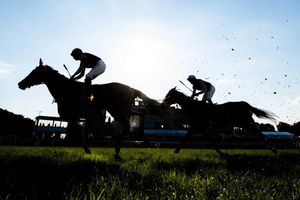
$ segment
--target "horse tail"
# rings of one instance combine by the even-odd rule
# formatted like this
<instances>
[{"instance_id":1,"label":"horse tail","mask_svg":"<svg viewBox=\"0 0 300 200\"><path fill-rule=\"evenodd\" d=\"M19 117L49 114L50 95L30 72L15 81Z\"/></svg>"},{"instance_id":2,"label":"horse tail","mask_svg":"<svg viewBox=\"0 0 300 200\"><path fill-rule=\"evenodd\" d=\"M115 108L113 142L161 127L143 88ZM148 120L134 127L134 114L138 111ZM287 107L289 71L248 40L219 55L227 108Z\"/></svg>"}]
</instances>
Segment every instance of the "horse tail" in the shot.
<instances>
[{"instance_id":1,"label":"horse tail","mask_svg":"<svg viewBox=\"0 0 300 200\"><path fill-rule=\"evenodd\" d=\"M275 116L277 116L274 113L261 109L254 107L250 105L249 104L251 112L257 116L258 118L269 119L275 122L276 120Z\"/></svg>"},{"instance_id":2,"label":"horse tail","mask_svg":"<svg viewBox=\"0 0 300 200\"><path fill-rule=\"evenodd\" d=\"M147 109L149 109L149 112L153 114L159 115L160 116L164 115L166 111L165 110L158 101L155 100L149 97L142 92L138 90L136 90L137 93L137 97L141 98L143 101Z\"/></svg>"},{"instance_id":3,"label":"horse tail","mask_svg":"<svg viewBox=\"0 0 300 200\"><path fill-rule=\"evenodd\" d=\"M159 104L160 103L155 100L150 98L142 92L137 90L137 96L143 100L146 105L146 106L151 105Z\"/></svg>"}]
</instances>

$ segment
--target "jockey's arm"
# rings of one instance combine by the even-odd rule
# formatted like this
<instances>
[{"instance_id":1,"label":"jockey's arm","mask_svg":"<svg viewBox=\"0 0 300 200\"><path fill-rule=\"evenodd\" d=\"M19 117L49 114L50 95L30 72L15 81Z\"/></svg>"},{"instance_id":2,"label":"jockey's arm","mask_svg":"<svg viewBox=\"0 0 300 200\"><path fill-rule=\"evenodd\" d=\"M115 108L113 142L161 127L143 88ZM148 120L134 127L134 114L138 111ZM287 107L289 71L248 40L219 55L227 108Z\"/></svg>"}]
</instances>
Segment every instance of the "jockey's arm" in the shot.
<instances>
[{"instance_id":1,"label":"jockey's arm","mask_svg":"<svg viewBox=\"0 0 300 200\"><path fill-rule=\"evenodd\" d=\"M85 68L81 63L79 67L77 70L74 74L75 75L72 75L70 79L78 80L79 79L83 77L85 73Z\"/></svg>"},{"instance_id":2,"label":"jockey's arm","mask_svg":"<svg viewBox=\"0 0 300 200\"><path fill-rule=\"evenodd\" d=\"M197 93L195 88L193 88L193 92L191 96L193 99L196 95L197 97L200 93L199 92Z\"/></svg>"},{"instance_id":3,"label":"jockey's arm","mask_svg":"<svg viewBox=\"0 0 300 200\"><path fill-rule=\"evenodd\" d=\"M201 92L195 93L195 96L197 96L204 93L204 91L199 91Z\"/></svg>"}]
</instances>

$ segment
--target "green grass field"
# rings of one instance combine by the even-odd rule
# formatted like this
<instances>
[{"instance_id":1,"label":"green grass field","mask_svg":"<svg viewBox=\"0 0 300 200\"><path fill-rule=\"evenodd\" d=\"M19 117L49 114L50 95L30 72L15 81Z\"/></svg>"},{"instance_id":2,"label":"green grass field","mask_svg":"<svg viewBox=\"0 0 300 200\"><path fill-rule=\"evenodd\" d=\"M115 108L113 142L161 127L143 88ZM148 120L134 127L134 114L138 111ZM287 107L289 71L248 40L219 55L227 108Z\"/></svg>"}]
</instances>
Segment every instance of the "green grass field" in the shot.
<instances>
[{"instance_id":1,"label":"green grass field","mask_svg":"<svg viewBox=\"0 0 300 200\"><path fill-rule=\"evenodd\" d=\"M82 148L32 147L0 147L0 200L19 199L142 199L274 199L300 199L300 155L299 150L280 150L276 155L268 150L221 150L225 154L222 157L213 150L184 149L178 154L173 154L173 149L148 149L126 148L121 149L122 160L114 160L114 148L92 148L93 154L89 155L84 154Z\"/></svg>"}]
</instances>

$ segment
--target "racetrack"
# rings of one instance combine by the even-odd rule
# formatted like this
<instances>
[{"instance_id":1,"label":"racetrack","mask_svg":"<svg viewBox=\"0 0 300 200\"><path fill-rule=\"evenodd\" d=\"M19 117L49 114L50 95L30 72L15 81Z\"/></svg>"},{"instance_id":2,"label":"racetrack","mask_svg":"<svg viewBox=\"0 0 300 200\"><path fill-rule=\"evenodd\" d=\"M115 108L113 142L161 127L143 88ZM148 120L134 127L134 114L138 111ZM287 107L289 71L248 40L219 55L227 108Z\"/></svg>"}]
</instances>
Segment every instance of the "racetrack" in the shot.
<instances>
[{"instance_id":1,"label":"racetrack","mask_svg":"<svg viewBox=\"0 0 300 200\"><path fill-rule=\"evenodd\" d=\"M121 160L114 160L114 148L92 148L93 155L84 154L81 148L49 147L2 147L0 149L0 199L137 199L272 199L300 199L300 155L299 150L279 150L276 155L269 150L222 150L222 156L213 150L201 149L184 149L178 154L173 154L174 149L166 149L154 148L150 149L140 148L121 148Z\"/></svg>"}]
</instances>

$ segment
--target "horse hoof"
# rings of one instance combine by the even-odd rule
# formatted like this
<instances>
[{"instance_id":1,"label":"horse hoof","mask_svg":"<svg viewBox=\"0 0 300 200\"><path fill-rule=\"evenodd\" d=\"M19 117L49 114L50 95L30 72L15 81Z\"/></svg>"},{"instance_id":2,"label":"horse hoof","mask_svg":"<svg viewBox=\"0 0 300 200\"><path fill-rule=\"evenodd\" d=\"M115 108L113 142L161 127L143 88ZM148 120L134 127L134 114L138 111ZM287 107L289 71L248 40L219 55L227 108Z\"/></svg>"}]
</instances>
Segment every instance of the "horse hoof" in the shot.
<instances>
[{"instance_id":1,"label":"horse hoof","mask_svg":"<svg viewBox=\"0 0 300 200\"><path fill-rule=\"evenodd\" d=\"M113 157L115 157L115 161L116 159L117 161L122 159L121 158L118 154Z\"/></svg>"},{"instance_id":2,"label":"horse hoof","mask_svg":"<svg viewBox=\"0 0 300 200\"><path fill-rule=\"evenodd\" d=\"M91 150L89 149L85 149L85 153L90 154L91 154Z\"/></svg>"},{"instance_id":3,"label":"horse hoof","mask_svg":"<svg viewBox=\"0 0 300 200\"><path fill-rule=\"evenodd\" d=\"M180 149L177 149L173 152L177 154L178 152L179 154Z\"/></svg>"}]
</instances>

